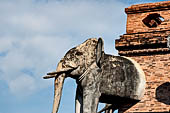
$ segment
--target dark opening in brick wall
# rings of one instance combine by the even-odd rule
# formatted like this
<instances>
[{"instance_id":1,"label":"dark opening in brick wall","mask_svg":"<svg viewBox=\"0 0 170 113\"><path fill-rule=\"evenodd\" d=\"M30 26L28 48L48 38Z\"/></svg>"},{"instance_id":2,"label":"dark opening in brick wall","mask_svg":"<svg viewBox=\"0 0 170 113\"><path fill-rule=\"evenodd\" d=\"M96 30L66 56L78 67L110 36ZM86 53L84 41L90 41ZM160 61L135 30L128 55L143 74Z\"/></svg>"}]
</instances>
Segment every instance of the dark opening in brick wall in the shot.
<instances>
[{"instance_id":1,"label":"dark opening in brick wall","mask_svg":"<svg viewBox=\"0 0 170 113\"><path fill-rule=\"evenodd\" d=\"M165 19L161 16L159 15L161 14L155 13L151 14L150 14L142 20L144 24L148 27L153 28L151 27L156 27L161 24L164 20Z\"/></svg>"},{"instance_id":2,"label":"dark opening in brick wall","mask_svg":"<svg viewBox=\"0 0 170 113\"><path fill-rule=\"evenodd\" d=\"M156 98L158 101L163 103L167 105L170 105L170 82L166 82L162 84L156 88Z\"/></svg>"}]
</instances>

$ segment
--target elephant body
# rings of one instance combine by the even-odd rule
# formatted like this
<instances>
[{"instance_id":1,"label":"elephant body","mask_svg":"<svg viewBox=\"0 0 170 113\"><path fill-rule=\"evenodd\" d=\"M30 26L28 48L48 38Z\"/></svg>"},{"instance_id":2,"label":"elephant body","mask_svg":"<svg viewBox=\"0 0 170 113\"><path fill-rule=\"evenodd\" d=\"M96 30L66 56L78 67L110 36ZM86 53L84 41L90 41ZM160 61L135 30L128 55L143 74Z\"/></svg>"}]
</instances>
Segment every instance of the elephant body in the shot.
<instances>
[{"instance_id":1,"label":"elephant body","mask_svg":"<svg viewBox=\"0 0 170 113\"><path fill-rule=\"evenodd\" d=\"M103 71L101 72L100 83L100 91L104 94L109 95L113 95L117 96L130 98L132 99L136 99L140 100L141 99L143 94L140 92L144 92L143 86L145 83L145 76L143 72L139 66L135 61L131 59L126 57L114 56L105 54L103 59L101 63L102 67L101 67Z\"/></svg>"},{"instance_id":2,"label":"elephant body","mask_svg":"<svg viewBox=\"0 0 170 113\"><path fill-rule=\"evenodd\" d=\"M92 64L85 73L84 78L80 81L77 82L79 86L79 92L77 93L81 93L79 98L82 98L83 102L83 108L87 108L88 109L81 113L96 113L98 102L113 104L115 104L114 109L118 109L119 107L123 107L123 105L129 104L133 102L137 102L142 98L144 90L145 80L144 74L141 68L136 68L140 66L133 60L125 57L115 56L104 54L102 59L101 60L101 69L97 66L96 62L92 63ZM95 112L90 112L93 111Z\"/></svg>"},{"instance_id":3,"label":"elephant body","mask_svg":"<svg viewBox=\"0 0 170 113\"><path fill-rule=\"evenodd\" d=\"M144 94L145 86L145 77L144 73L137 62L127 57L116 56L105 54L103 46L103 41L100 37L99 39L89 39L83 43L76 47L68 51L62 60L58 64L57 70L61 70L48 75L55 77L51 75L55 74L56 79L61 75L65 77L70 77L76 80L77 84L76 101L76 113L97 113L98 102L106 103L110 105L109 109L118 109L124 107L128 105L132 105L141 100ZM53 113L56 113L58 109L58 105L57 107L55 102L53 108ZM57 83L58 88L62 88L60 84L60 87ZM58 97L55 95L55 99ZM58 101L57 105L60 103ZM65 73L65 76L62 74ZM59 92L56 94L60 94Z\"/></svg>"}]
</instances>

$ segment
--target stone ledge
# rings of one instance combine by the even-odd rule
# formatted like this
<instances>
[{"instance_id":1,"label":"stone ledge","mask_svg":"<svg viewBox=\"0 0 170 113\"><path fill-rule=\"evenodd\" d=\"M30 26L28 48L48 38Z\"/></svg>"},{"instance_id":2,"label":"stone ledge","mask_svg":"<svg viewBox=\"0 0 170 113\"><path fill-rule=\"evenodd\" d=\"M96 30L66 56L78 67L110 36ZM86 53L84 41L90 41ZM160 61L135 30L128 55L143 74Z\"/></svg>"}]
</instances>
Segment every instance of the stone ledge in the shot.
<instances>
[{"instance_id":1,"label":"stone ledge","mask_svg":"<svg viewBox=\"0 0 170 113\"><path fill-rule=\"evenodd\" d=\"M147 55L147 57L149 52L149 55L154 54L164 54L168 53L166 54L170 53L170 49L168 48L158 48L156 49L149 49L135 50L120 51L117 53L121 56L143 56Z\"/></svg>"},{"instance_id":2,"label":"stone ledge","mask_svg":"<svg viewBox=\"0 0 170 113\"><path fill-rule=\"evenodd\" d=\"M149 3L143 4L133 5L127 8L125 8L125 11L127 14L138 13L148 12L153 11L151 12L155 11L166 10L170 9L170 1L163 1L163 2Z\"/></svg>"},{"instance_id":3,"label":"stone ledge","mask_svg":"<svg viewBox=\"0 0 170 113\"><path fill-rule=\"evenodd\" d=\"M165 30L167 31L163 31L149 32L141 33L129 34L125 34L121 36L120 35L120 39L116 39L115 44L116 49L120 51L135 50L145 49L162 48L167 48L167 38L169 34L170 36L170 30Z\"/></svg>"}]
</instances>

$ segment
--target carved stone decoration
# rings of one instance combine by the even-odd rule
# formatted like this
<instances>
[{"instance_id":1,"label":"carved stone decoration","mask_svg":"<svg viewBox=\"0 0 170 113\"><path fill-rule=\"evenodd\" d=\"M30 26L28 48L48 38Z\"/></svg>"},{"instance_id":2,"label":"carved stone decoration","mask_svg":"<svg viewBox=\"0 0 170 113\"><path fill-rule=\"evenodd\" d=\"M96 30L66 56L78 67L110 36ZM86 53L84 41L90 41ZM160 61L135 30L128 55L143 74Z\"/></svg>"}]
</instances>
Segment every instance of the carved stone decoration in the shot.
<instances>
[{"instance_id":1,"label":"carved stone decoration","mask_svg":"<svg viewBox=\"0 0 170 113\"><path fill-rule=\"evenodd\" d=\"M55 92L53 108L53 113L57 113L63 84L65 78L70 77L76 80L77 84L76 101L76 113L97 113L98 103L100 102L105 103L109 103L105 106L108 107L105 109L106 113L112 113L115 109L119 109L126 106L132 106L141 100L144 95L145 87L145 75L143 71L140 67L139 64L130 58L126 57L115 56L107 54L105 54L104 49L104 43L102 39L91 38L87 40L83 43L69 50L64 57L58 64L56 72L48 73L49 74L43 78L51 78L55 77Z\"/></svg>"}]
</instances>

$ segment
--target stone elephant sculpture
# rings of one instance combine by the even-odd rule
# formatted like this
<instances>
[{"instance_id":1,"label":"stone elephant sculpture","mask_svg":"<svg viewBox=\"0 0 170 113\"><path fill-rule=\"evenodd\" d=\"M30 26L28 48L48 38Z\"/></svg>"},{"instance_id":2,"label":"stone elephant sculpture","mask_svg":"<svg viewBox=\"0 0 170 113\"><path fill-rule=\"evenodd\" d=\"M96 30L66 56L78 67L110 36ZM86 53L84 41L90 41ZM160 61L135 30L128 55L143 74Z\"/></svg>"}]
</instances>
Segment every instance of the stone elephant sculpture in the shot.
<instances>
[{"instance_id":1,"label":"stone elephant sculpture","mask_svg":"<svg viewBox=\"0 0 170 113\"><path fill-rule=\"evenodd\" d=\"M76 80L77 84L76 101L76 113L97 113L98 102L107 103L112 107L108 109L118 109L127 105L132 105L141 100L144 94L145 86L145 77L144 73L138 64L133 60L129 58L125 57L109 55L104 53L104 44L102 39L91 38L87 40L83 43L69 50L65 55L60 61L55 72L48 73L47 76L44 76L44 79L51 78L55 77L55 91L53 109L53 113L57 113L60 101L64 80L66 77L70 77Z\"/></svg>"}]
</instances>

